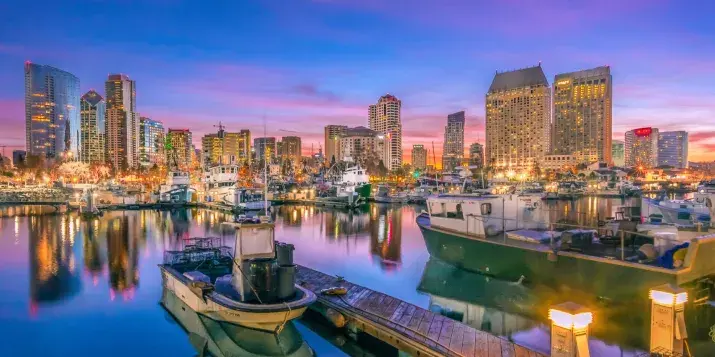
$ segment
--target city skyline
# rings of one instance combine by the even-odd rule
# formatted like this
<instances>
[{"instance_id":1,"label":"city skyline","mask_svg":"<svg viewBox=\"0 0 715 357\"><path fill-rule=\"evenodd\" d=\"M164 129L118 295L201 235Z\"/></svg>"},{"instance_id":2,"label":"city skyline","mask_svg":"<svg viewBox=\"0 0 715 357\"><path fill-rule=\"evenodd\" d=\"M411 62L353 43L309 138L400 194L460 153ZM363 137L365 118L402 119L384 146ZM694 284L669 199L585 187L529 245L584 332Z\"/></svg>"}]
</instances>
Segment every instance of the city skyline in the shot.
<instances>
[{"instance_id":1,"label":"city skyline","mask_svg":"<svg viewBox=\"0 0 715 357\"><path fill-rule=\"evenodd\" d=\"M365 107L389 91L402 100L403 149L405 162L409 162L412 144L436 145L436 155L441 157L441 125L436 125L447 113L466 110L465 143L484 142L484 95L495 72L527 67L541 61L547 78L553 79L555 75L609 64L613 77L613 139L624 140L625 131L648 125L665 131L684 130L690 133L690 161L712 160L711 150L715 148L715 107L712 100L715 90L705 79L715 74L715 64L707 59L715 55L715 45L708 38L713 25L693 19L714 5L702 2L699 11L687 10L670 1L611 3L613 11L604 11L595 4L582 4L566 9L561 2L525 5L523 11L508 3L487 5L464 1L432 18L426 14L437 13L433 4L419 2L400 12L398 29L385 18L401 3L343 2L296 2L281 8L264 4L233 4L230 13L251 13L245 26L229 25L228 19L220 18L202 30L197 24L214 15L197 10L185 28L170 14L162 15L167 5L156 3L144 4L138 12L119 7L88 20L81 5L63 7L47 2L47 13L59 13L91 22L58 27L51 21L29 21L7 15L0 32L15 36L0 35L0 77L5 84L0 89L0 119L8 128L0 136L0 143L19 150L24 146L24 102L22 96L22 76L18 68L27 60L59 68L80 78L80 92L101 88L109 73L125 73L138 83L137 113L164 122L167 127L190 127L197 147L202 136L214 130L205 124L223 121L230 130L248 129L262 134L261 116L267 117L268 136L286 136L280 129L301 132L304 155L323 141L323 127L331 123L353 127L366 124ZM93 37L85 29L100 23L110 12L117 17L147 26ZM219 43L205 36L217 29L257 37L261 44L256 50ZM515 28L529 28L537 22L526 15L526 10L544 13L549 19L567 13L571 20L537 27L533 34L524 35ZM313 27L300 22L280 21L291 14L314 18ZM387 30L395 35L376 44L368 39ZM492 20L513 15L514 30ZM25 12L26 4L9 5L5 14ZM582 25L579 19L595 15L599 25ZM449 17L485 19L459 25ZM466 34L460 26L479 30L480 34ZM266 35L263 25L276 30ZM543 34L553 35L554 39L543 38ZM333 16L347 21L329 20ZM529 44L536 37L538 45Z\"/></svg>"}]
</instances>

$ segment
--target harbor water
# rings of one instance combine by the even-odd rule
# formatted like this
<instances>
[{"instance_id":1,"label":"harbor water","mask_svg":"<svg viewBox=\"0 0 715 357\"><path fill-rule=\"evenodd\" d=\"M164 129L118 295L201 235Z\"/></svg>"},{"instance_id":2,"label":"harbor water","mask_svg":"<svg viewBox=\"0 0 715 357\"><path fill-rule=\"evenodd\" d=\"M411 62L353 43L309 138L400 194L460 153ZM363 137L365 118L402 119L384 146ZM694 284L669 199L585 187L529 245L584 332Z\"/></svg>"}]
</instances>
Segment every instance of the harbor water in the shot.
<instances>
[{"instance_id":1,"label":"harbor water","mask_svg":"<svg viewBox=\"0 0 715 357\"><path fill-rule=\"evenodd\" d=\"M0 332L6 342L0 345L0 356L49 356L86 355L123 356L127 355L192 356L196 354L187 335L187 329L162 304L162 281L157 265L162 262L163 251L180 248L181 239L196 236L221 236L227 244L232 243L233 232L220 224L233 217L220 213L201 209L114 211L92 220L84 220L73 214L55 215L50 207L0 207L0 286ZM295 244L294 260L299 264L335 275L464 322L540 352L548 353L550 336L546 310L560 298L547 289L465 272L430 258L415 220L425 206L371 204L362 210L352 211L296 205L276 206L273 211L277 240ZM647 308L632 309L593 297L594 320L591 331L591 356L637 356L648 349L650 312ZM637 205L638 200L584 198L577 201L544 203L562 219L586 225L616 214L620 206ZM690 348L703 356L715 355L715 313L707 305L686 311L686 317L696 329L688 331ZM346 339L327 337L307 321L295 322L295 330L319 356L337 356L356 351L344 345Z\"/></svg>"}]
</instances>

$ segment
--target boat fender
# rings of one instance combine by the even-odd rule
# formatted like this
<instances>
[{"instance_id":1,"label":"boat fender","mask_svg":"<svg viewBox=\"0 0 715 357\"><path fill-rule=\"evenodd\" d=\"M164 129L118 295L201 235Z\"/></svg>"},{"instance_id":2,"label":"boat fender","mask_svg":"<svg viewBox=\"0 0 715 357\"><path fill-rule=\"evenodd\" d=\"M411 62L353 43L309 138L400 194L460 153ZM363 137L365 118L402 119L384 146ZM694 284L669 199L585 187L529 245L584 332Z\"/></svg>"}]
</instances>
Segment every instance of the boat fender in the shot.
<instances>
[{"instance_id":1,"label":"boat fender","mask_svg":"<svg viewBox=\"0 0 715 357\"><path fill-rule=\"evenodd\" d=\"M485 234L488 236L492 236L497 235L500 231L496 226L492 225L487 225L485 228Z\"/></svg>"},{"instance_id":2,"label":"boat fender","mask_svg":"<svg viewBox=\"0 0 715 357\"><path fill-rule=\"evenodd\" d=\"M342 296L347 294L347 289L343 287L331 287L329 288L323 289L318 292L322 295Z\"/></svg>"},{"instance_id":3,"label":"boat fender","mask_svg":"<svg viewBox=\"0 0 715 357\"><path fill-rule=\"evenodd\" d=\"M344 315L337 311L331 308L327 308L323 314L326 319L336 327L338 328L342 328L346 326L347 322L347 321Z\"/></svg>"}]
</instances>

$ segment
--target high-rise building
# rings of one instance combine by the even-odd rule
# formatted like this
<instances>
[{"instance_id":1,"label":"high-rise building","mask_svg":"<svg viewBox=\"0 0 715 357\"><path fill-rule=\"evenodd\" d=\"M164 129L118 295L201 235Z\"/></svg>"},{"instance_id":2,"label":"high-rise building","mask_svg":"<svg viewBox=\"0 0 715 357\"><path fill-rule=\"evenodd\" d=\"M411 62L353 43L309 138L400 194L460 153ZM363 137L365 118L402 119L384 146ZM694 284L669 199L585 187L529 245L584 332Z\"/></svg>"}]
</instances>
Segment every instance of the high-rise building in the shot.
<instances>
[{"instance_id":1,"label":"high-rise building","mask_svg":"<svg viewBox=\"0 0 715 357\"><path fill-rule=\"evenodd\" d=\"M104 98L94 90L90 90L81 97L80 104L80 146L79 159L83 162L93 164L105 162L105 129L106 124L105 120L106 108Z\"/></svg>"},{"instance_id":2,"label":"high-rise building","mask_svg":"<svg viewBox=\"0 0 715 357\"><path fill-rule=\"evenodd\" d=\"M334 157L336 161L339 160L337 153L339 152L339 147L340 137L344 134L347 129L347 126L337 125L328 125L324 127L325 143L325 156L327 160L332 161Z\"/></svg>"},{"instance_id":3,"label":"high-rise building","mask_svg":"<svg viewBox=\"0 0 715 357\"><path fill-rule=\"evenodd\" d=\"M533 67L496 74L486 96L486 133L485 158L490 166L500 169L526 170L538 163L549 150L550 136L550 90L548 82L540 65Z\"/></svg>"},{"instance_id":4,"label":"high-rise building","mask_svg":"<svg viewBox=\"0 0 715 357\"><path fill-rule=\"evenodd\" d=\"M625 133L624 156L625 166L630 167L640 166L646 168L652 168L658 166L658 145L659 131L657 128L645 127L632 130Z\"/></svg>"},{"instance_id":5,"label":"high-rise building","mask_svg":"<svg viewBox=\"0 0 715 357\"><path fill-rule=\"evenodd\" d=\"M28 61L24 64L25 86L26 149L28 154L41 156L52 159L60 158L64 155L78 156L80 148L80 83L78 78L72 74L50 66L35 64Z\"/></svg>"},{"instance_id":6,"label":"high-rise building","mask_svg":"<svg viewBox=\"0 0 715 357\"><path fill-rule=\"evenodd\" d=\"M618 140L612 140L612 161L614 166L621 167L625 166L625 145L624 141Z\"/></svg>"},{"instance_id":7,"label":"high-rise building","mask_svg":"<svg viewBox=\"0 0 715 357\"><path fill-rule=\"evenodd\" d=\"M139 151L139 162L142 167L151 167L155 165L161 166L165 164L165 160L166 156L164 151L165 141L165 130L162 122L145 117L140 117L140 130L139 138L140 142Z\"/></svg>"},{"instance_id":8,"label":"high-rise building","mask_svg":"<svg viewBox=\"0 0 715 357\"><path fill-rule=\"evenodd\" d=\"M385 138L387 147L387 162L385 162L386 167L391 170L395 170L402 167L402 136L401 113L401 101L392 95L387 94L379 98L377 104L369 106L369 129L385 134Z\"/></svg>"},{"instance_id":9,"label":"high-rise building","mask_svg":"<svg viewBox=\"0 0 715 357\"><path fill-rule=\"evenodd\" d=\"M280 150L282 160L291 160L294 165L301 161L302 153L302 149L301 138L296 136L286 136L282 137L281 144L281 152Z\"/></svg>"},{"instance_id":10,"label":"high-rise building","mask_svg":"<svg viewBox=\"0 0 715 357\"><path fill-rule=\"evenodd\" d=\"M425 149L423 144L414 144L412 150L412 164L413 168L421 170L425 170L427 166L427 152Z\"/></svg>"},{"instance_id":11,"label":"high-rise building","mask_svg":"<svg viewBox=\"0 0 715 357\"><path fill-rule=\"evenodd\" d=\"M256 160L259 161L263 160L267 158L269 163L275 162L277 156L276 139L275 137L260 137L254 139L253 145L254 147Z\"/></svg>"},{"instance_id":12,"label":"high-rise building","mask_svg":"<svg viewBox=\"0 0 715 357\"><path fill-rule=\"evenodd\" d=\"M483 145L479 143L474 143L470 145L469 152L469 166L475 166L481 169L484 165L484 156Z\"/></svg>"},{"instance_id":13,"label":"high-rise building","mask_svg":"<svg viewBox=\"0 0 715 357\"><path fill-rule=\"evenodd\" d=\"M384 165L386 158L385 154L386 150L385 135L376 131L360 126L346 129L344 133L339 140L339 150L336 159L343 161L350 161L359 163L364 165L368 162L377 162L382 160Z\"/></svg>"},{"instance_id":14,"label":"high-rise building","mask_svg":"<svg viewBox=\"0 0 715 357\"><path fill-rule=\"evenodd\" d=\"M580 163L587 163L600 162L611 163L612 117L612 77L608 65L597 68L555 75L553 87L553 115L552 142L552 154L561 155L572 155Z\"/></svg>"},{"instance_id":15,"label":"high-rise building","mask_svg":"<svg viewBox=\"0 0 715 357\"><path fill-rule=\"evenodd\" d=\"M140 128L140 118L136 111L136 94L135 81L130 80L128 76L121 74L110 74L105 84L106 98L106 147L105 151L108 163L115 168L120 169L133 168L139 166Z\"/></svg>"},{"instance_id":16,"label":"high-rise building","mask_svg":"<svg viewBox=\"0 0 715 357\"><path fill-rule=\"evenodd\" d=\"M658 166L670 166L676 168L686 168L688 165L688 132L684 131L672 131L668 132L660 132L658 140Z\"/></svg>"},{"instance_id":17,"label":"high-rise building","mask_svg":"<svg viewBox=\"0 0 715 357\"><path fill-rule=\"evenodd\" d=\"M167 165L171 168L178 166L178 168L184 170L190 168L192 165L192 157L195 155L192 146L192 133L187 129L173 129L169 128L167 135L167 141L170 145L167 149Z\"/></svg>"},{"instance_id":18,"label":"high-rise building","mask_svg":"<svg viewBox=\"0 0 715 357\"><path fill-rule=\"evenodd\" d=\"M447 120L447 125L445 126L442 165L443 171L451 171L460 166L464 155L464 136L465 114L464 110L453 114L449 114Z\"/></svg>"},{"instance_id":19,"label":"high-rise building","mask_svg":"<svg viewBox=\"0 0 715 357\"><path fill-rule=\"evenodd\" d=\"M229 164L236 164L251 163L251 136L249 130L242 130L238 133L225 132L222 130L215 134L209 134L202 137L202 147L204 164L208 165Z\"/></svg>"},{"instance_id":20,"label":"high-rise building","mask_svg":"<svg viewBox=\"0 0 715 357\"><path fill-rule=\"evenodd\" d=\"M17 168L23 166L24 166L26 160L27 152L24 150L13 150L13 156L12 158L13 166Z\"/></svg>"}]
</instances>

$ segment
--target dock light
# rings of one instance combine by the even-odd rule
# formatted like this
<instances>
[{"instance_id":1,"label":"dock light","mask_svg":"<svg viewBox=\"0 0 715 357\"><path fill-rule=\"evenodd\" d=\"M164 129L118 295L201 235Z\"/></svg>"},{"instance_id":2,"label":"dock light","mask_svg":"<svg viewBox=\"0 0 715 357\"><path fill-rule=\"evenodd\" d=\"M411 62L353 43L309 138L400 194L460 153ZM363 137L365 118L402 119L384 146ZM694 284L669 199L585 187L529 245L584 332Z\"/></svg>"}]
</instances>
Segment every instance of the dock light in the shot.
<instances>
[{"instance_id":1,"label":"dock light","mask_svg":"<svg viewBox=\"0 0 715 357\"><path fill-rule=\"evenodd\" d=\"M551 356L556 357L589 357L590 353L588 345L588 340L589 326L593 320L593 314L586 308L578 304L571 302L566 302L553 306L549 311L549 318L552 322L551 329Z\"/></svg>"},{"instance_id":2,"label":"dock light","mask_svg":"<svg viewBox=\"0 0 715 357\"><path fill-rule=\"evenodd\" d=\"M651 327L650 352L666 353L673 355L682 355L684 342L687 337L687 333L684 316L684 305L688 299L687 292L682 288L669 284L665 284L655 287L649 291L649 296L652 302L651 307Z\"/></svg>"}]
</instances>

